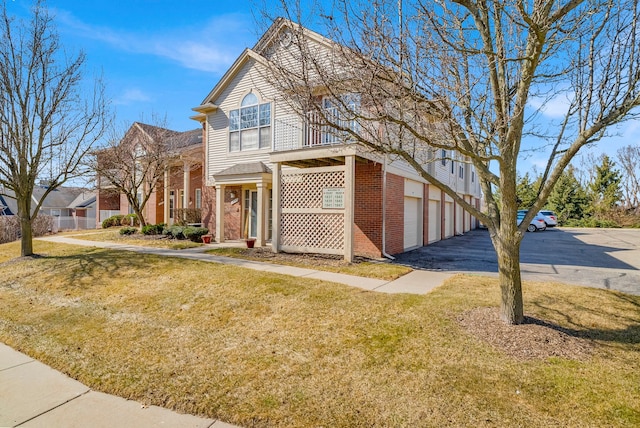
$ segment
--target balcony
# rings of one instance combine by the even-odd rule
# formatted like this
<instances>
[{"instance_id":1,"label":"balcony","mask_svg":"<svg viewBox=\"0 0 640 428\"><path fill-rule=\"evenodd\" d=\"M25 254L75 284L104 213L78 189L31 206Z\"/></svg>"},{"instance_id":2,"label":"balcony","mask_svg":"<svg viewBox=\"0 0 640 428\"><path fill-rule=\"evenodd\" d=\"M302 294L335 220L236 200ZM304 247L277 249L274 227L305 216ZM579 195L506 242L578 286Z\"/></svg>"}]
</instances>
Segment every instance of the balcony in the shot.
<instances>
[{"instance_id":1,"label":"balcony","mask_svg":"<svg viewBox=\"0 0 640 428\"><path fill-rule=\"evenodd\" d=\"M308 112L303 121L298 115L290 115L275 120L275 136L273 146L273 151L278 152L339 145L350 143L340 132L327 125L322 124L323 120L319 113L315 112ZM352 127L356 126L355 122L351 121L341 120L337 122L344 127ZM338 113L337 109L332 108L326 110L325 115L337 117Z\"/></svg>"}]
</instances>

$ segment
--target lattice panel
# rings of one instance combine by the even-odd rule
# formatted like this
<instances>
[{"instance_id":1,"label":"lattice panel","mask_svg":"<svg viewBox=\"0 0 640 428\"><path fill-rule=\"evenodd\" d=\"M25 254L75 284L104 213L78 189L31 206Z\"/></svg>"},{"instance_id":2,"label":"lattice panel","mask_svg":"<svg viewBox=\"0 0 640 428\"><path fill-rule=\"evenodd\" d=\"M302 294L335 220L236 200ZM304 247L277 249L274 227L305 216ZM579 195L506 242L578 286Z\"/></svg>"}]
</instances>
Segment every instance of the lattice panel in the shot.
<instances>
[{"instance_id":1,"label":"lattice panel","mask_svg":"<svg viewBox=\"0 0 640 428\"><path fill-rule=\"evenodd\" d=\"M283 213L281 219L281 241L282 246L291 247L297 247L305 249L312 248L334 250L344 250L344 214L297 213Z\"/></svg>"},{"instance_id":2,"label":"lattice panel","mask_svg":"<svg viewBox=\"0 0 640 428\"><path fill-rule=\"evenodd\" d=\"M322 208L323 196L323 188L341 188L345 187L345 175L344 171L334 171L307 173L302 172L288 172L282 174L281 183L281 206L283 209L292 208Z\"/></svg>"}]
</instances>

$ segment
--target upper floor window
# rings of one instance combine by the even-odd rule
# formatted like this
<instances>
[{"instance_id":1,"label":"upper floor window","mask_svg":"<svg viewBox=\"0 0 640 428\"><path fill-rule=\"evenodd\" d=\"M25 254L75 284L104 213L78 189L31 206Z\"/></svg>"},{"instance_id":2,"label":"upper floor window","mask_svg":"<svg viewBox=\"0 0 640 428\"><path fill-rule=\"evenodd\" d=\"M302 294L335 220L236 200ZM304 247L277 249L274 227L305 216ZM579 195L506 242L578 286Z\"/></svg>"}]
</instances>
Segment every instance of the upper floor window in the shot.
<instances>
[{"instance_id":1,"label":"upper floor window","mask_svg":"<svg viewBox=\"0 0 640 428\"><path fill-rule=\"evenodd\" d=\"M260 104L257 96L253 93L249 93L243 98L239 109L229 111L229 151L233 152L266 148L270 147L271 143L271 103L265 103Z\"/></svg>"},{"instance_id":2,"label":"upper floor window","mask_svg":"<svg viewBox=\"0 0 640 428\"><path fill-rule=\"evenodd\" d=\"M463 164L459 164L459 169L458 174L459 178L464 178L464 168Z\"/></svg>"},{"instance_id":3,"label":"upper floor window","mask_svg":"<svg viewBox=\"0 0 640 428\"><path fill-rule=\"evenodd\" d=\"M446 166L447 160L447 150L442 149L441 152L441 164L444 166Z\"/></svg>"}]
</instances>

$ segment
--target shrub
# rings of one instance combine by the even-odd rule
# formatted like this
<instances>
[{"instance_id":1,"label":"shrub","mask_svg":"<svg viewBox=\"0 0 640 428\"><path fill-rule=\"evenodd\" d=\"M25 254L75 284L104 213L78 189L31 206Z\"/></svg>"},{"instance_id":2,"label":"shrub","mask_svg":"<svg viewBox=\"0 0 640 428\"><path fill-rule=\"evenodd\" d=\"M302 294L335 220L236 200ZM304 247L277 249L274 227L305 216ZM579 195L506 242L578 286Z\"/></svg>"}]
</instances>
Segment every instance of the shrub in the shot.
<instances>
[{"instance_id":1,"label":"shrub","mask_svg":"<svg viewBox=\"0 0 640 428\"><path fill-rule=\"evenodd\" d=\"M158 235L162 234L164 229L167 226L163 223L158 223L160 224L151 224L143 226L141 230L144 235Z\"/></svg>"},{"instance_id":2,"label":"shrub","mask_svg":"<svg viewBox=\"0 0 640 428\"><path fill-rule=\"evenodd\" d=\"M18 240L20 236L20 225L19 220L17 216L0 216L0 244L11 242Z\"/></svg>"},{"instance_id":3,"label":"shrub","mask_svg":"<svg viewBox=\"0 0 640 428\"><path fill-rule=\"evenodd\" d=\"M207 228L201 227L188 227L184 228L183 233L186 239L189 239L194 242L201 242L201 237L204 235L208 234L209 230Z\"/></svg>"},{"instance_id":4,"label":"shrub","mask_svg":"<svg viewBox=\"0 0 640 428\"><path fill-rule=\"evenodd\" d=\"M32 222L32 233L34 237L42 236L52 232L58 232L53 230L54 226L54 217L49 215L39 214Z\"/></svg>"},{"instance_id":5,"label":"shrub","mask_svg":"<svg viewBox=\"0 0 640 428\"><path fill-rule=\"evenodd\" d=\"M163 234L170 238L179 239L185 239L184 232L185 227L176 225L174 225L167 228L165 227L163 231Z\"/></svg>"},{"instance_id":6,"label":"shrub","mask_svg":"<svg viewBox=\"0 0 640 428\"><path fill-rule=\"evenodd\" d=\"M120 235L132 235L136 233L137 233L138 229L134 227L130 227L124 227L119 231Z\"/></svg>"},{"instance_id":7,"label":"shrub","mask_svg":"<svg viewBox=\"0 0 640 428\"><path fill-rule=\"evenodd\" d=\"M102 228L107 228L121 225L121 220L126 216L118 214L110 217L106 219L102 222Z\"/></svg>"},{"instance_id":8,"label":"shrub","mask_svg":"<svg viewBox=\"0 0 640 428\"><path fill-rule=\"evenodd\" d=\"M122 217L120 221L120 225L123 226L139 226L139 222L138 217L136 214L129 214L127 215Z\"/></svg>"}]
</instances>

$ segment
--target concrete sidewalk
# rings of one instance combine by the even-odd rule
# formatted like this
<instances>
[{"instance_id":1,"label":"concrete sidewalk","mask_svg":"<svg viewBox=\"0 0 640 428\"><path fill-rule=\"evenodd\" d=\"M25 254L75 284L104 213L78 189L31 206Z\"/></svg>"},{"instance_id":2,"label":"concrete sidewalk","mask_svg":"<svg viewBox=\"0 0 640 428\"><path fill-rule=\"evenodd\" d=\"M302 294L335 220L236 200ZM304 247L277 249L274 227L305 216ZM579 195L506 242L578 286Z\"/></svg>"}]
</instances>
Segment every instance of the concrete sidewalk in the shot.
<instances>
[{"instance_id":1,"label":"concrete sidewalk","mask_svg":"<svg viewBox=\"0 0 640 428\"><path fill-rule=\"evenodd\" d=\"M154 428L158 426L200 428L231 428L235 426L223 422L179 413L155 406L145 406L140 403L95 391L59 372L5 345L0 342L0 427L83 428L87 427L98 428Z\"/></svg>"},{"instance_id":2,"label":"concrete sidewalk","mask_svg":"<svg viewBox=\"0 0 640 428\"><path fill-rule=\"evenodd\" d=\"M399 293L426 294L444 282L448 278L454 273L437 272L424 270L415 270L393 281L377 279L289 266L213 255L204 253L209 249L216 248L218 244L212 244L190 249L179 250L127 245L110 242L96 241L90 241L61 236L51 236L37 239L59 243L131 251L146 254L183 258L208 262L227 264L260 271L321 280L338 283L367 290L388 293Z\"/></svg>"}]
</instances>

